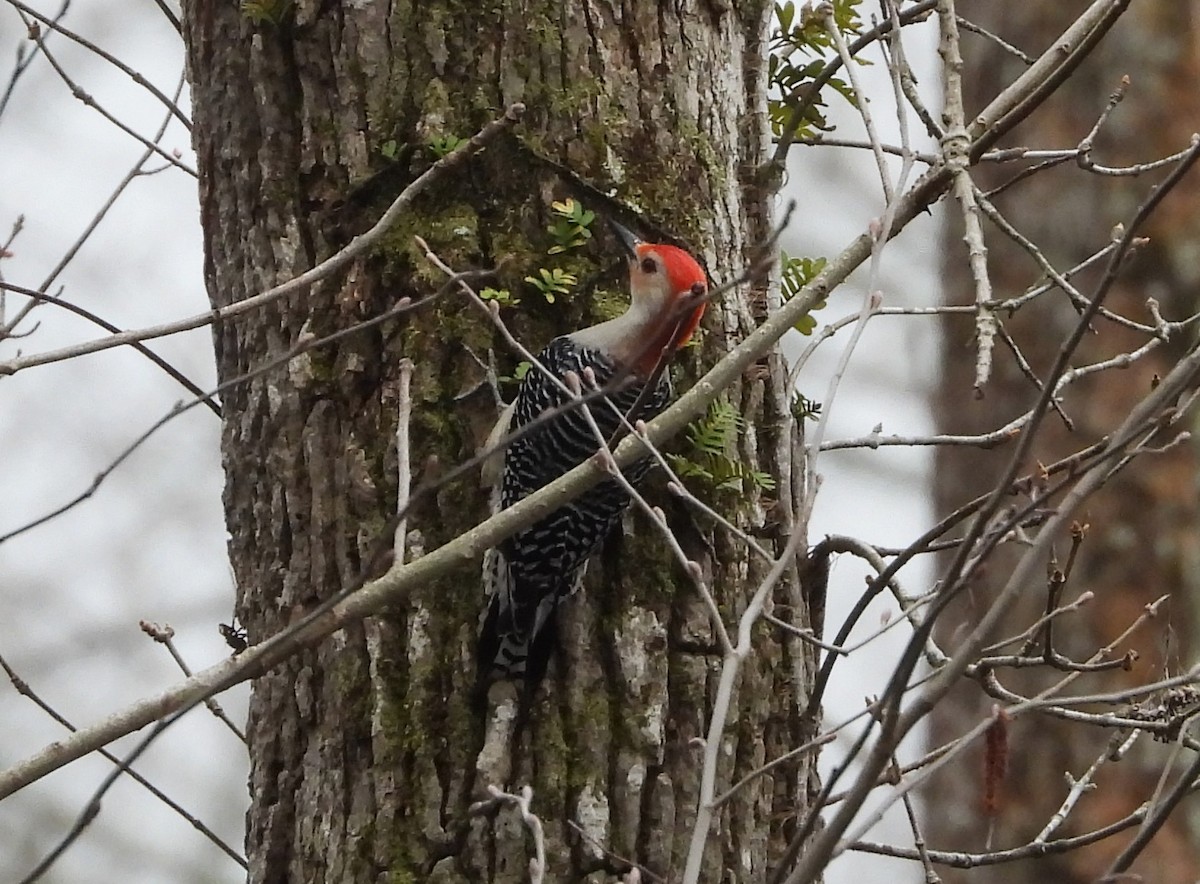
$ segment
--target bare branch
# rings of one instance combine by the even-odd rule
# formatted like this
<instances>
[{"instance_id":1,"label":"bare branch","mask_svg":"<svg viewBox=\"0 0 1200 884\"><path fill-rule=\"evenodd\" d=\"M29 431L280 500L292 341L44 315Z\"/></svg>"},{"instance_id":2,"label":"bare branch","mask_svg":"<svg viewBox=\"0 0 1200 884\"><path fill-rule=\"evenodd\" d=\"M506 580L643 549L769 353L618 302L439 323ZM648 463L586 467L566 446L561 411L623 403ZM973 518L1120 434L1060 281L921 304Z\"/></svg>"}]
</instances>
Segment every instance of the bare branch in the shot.
<instances>
[{"instance_id":1,"label":"bare branch","mask_svg":"<svg viewBox=\"0 0 1200 884\"><path fill-rule=\"evenodd\" d=\"M51 30L80 45L126 75L135 83L155 97L168 111L173 117L186 127L190 133L192 126L191 121L178 107L178 96L173 99L167 96L139 72L131 68L119 59L80 35L75 33L61 24L61 14L53 17L45 16L19 0L5 0L13 7L44 25ZM178 31L178 20L173 23Z\"/></svg>"},{"instance_id":2,"label":"bare branch","mask_svg":"<svg viewBox=\"0 0 1200 884\"><path fill-rule=\"evenodd\" d=\"M533 789L526 784L519 794L507 793L495 786L487 787L491 799L472 804L468 812L472 815L480 815L491 812L499 806L512 806L517 810L522 821L533 836L535 855L529 862L530 884L543 884L546 867L546 859L543 827L540 818L531 812L530 807L533 796Z\"/></svg>"},{"instance_id":3,"label":"bare branch","mask_svg":"<svg viewBox=\"0 0 1200 884\"><path fill-rule=\"evenodd\" d=\"M992 290L987 267L987 252L975 196L976 190L968 170L970 141L966 126L962 95L961 73L963 62L959 47L958 20L953 0L942 0L938 5L940 32L939 53L942 57L945 101L943 115L947 128L941 142L943 160L953 176L954 194L960 205L964 224L964 239L968 247L969 262L976 289L976 339L977 353L974 386L979 397L991 374L993 348L999 322L991 308Z\"/></svg>"},{"instance_id":4,"label":"bare branch","mask_svg":"<svg viewBox=\"0 0 1200 884\"><path fill-rule=\"evenodd\" d=\"M398 520L393 533L393 563L402 565L405 561L406 521L404 517L408 510L411 497L410 425L412 410L411 383L415 367L413 361L406 358L401 360L398 367L399 377L399 386L397 398L397 427L396 431L397 451L397 496L396 513Z\"/></svg>"},{"instance_id":5,"label":"bare branch","mask_svg":"<svg viewBox=\"0 0 1200 884\"><path fill-rule=\"evenodd\" d=\"M1031 843L1045 843L1056 830L1063 824L1082 796L1086 793L1095 789L1094 779L1101 766L1108 761L1120 761L1141 735L1141 731L1133 731L1127 735L1115 734L1109 744L1078 780L1069 774L1065 774L1069 787L1069 791L1062 804Z\"/></svg>"},{"instance_id":6,"label":"bare branch","mask_svg":"<svg viewBox=\"0 0 1200 884\"><path fill-rule=\"evenodd\" d=\"M246 860L222 839L202 821L189 812L134 769L126 766L125 770L126 774L179 816L243 868L248 868ZM0 666L8 676L14 688L19 694L28 698L70 732L76 731L76 727L34 691L25 679L21 678L13 669L4 657L0 654ZM105 748L95 750L103 757L115 765L121 765L122 761Z\"/></svg>"},{"instance_id":7,"label":"bare branch","mask_svg":"<svg viewBox=\"0 0 1200 884\"><path fill-rule=\"evenodd\" d=\"M447 175L461 168L469 158L518 122L524 114L524 105L514 104L501 117L487 125L471 138L436 162L403 190L373 226L330 257L286 282L232 304L184 319L136 330L129 331L47 352L0 362L0 376L14 374L22 369L64 360L132 343L170 335L235 318L307 289L314 284L330 277L375 246L400 217L407 211L415 199Z\"/></svg>"},{"instance_id":8,"label":"bare branch","mask_svg":"<svg viewBox=\"0 0 1200 884\"><path fill-rule=\"evenodd\" d=\"M139 623L140 630L158 644L162 644L166 648L176 664L186 677L191 677L193 673L173 642L174 630L170 625L164 626L142 619ZM232 732L243 744L248 743L245 734L226 714L215 698L209 697L204 702L206 708Z\"/></svg>"},{"instance_id":9,"label":"bare branch","mask_svg":"<svg viewBox=\"0 0 1200 884\"><path fill-rule=\"evenodd\" d=\"M1028 552L1023 556L989 610L923 694L902 711L898 710L902 689L915 663L925 636L923 628L913 637L887 688L893 710L881 718L881 733L868 754L850 795L787 877L788 884L811 881L831 857L845 848L838 841L855 818L878 775L888 763L894 746L948 692L978 653L987 634L994 628L1040 565L1042 551L1079 505L1107 478L1103 460L1087 471L1062 501ZM1096 294L1071 336L1064 343L1049 377L1056 379L1065 370L1066 364L1116 276L1117 270L1131 243L1133 232L1200 157L1200 140L1186 158L1141 206L1113 255ZM1143 426L1176 397L1200 370L1200 351L1194 350L1170 372L1170 397L1162 397L1163 386L1151 392L1132 412L1105 445L1106 459L1120 456ZM1022 439L1006 473L992 497L977 516L967 541L944 579L944 586L956 586L970 549L1000 505L1001 496L1027 452L1030 436ZM1044 393L1034 411L1034 426L1048 409L1048 396ZM793 841L796 851L808 832L801 831ZM1104 12L1099 3L1094 8Z\"/></svg>"}]
</instances>

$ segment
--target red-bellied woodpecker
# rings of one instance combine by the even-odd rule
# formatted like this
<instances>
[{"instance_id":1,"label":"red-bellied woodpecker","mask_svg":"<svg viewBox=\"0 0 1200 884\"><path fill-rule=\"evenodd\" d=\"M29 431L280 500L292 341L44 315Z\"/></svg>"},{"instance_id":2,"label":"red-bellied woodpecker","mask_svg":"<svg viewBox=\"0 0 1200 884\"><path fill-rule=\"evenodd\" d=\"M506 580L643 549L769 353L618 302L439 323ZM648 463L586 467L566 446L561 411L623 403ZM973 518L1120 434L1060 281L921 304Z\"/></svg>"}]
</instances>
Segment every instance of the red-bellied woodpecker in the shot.
<instances>
[{"instance_id":1,"label":"red-bellied woodpecker","mask_svg":"<svg viewBox=\"0 0 1200 884\"><path fill-rule=\"evenodd\" d=\"M612 225L629 253L631 304L622 316L555 339L537 356L541 367L531 367L490 441L495 441L553 409L556 413L508 445L499 482L498 508L508 508L580 464L600 449L598 434L609 440L624 422L657 416L671 399L671 386L664 362L690 339L705 311L706 275L697 262L680 248L643 242L616 224ZM588 557L606 540L631 502L628 493L613 479L608 479L489 551L484 563L484 582L490 598L482 619L478 648L479 686L495 680L523 678L530 691L541 681L554 646L557 606L579 588ZM591 388L608 391L586 404L596 426L592 426L579 406L572 408L566 382L580 378L585 396ZM651 469L649 458L626 467L623 474L636 485Z\"/></svg>"}]
</instances>

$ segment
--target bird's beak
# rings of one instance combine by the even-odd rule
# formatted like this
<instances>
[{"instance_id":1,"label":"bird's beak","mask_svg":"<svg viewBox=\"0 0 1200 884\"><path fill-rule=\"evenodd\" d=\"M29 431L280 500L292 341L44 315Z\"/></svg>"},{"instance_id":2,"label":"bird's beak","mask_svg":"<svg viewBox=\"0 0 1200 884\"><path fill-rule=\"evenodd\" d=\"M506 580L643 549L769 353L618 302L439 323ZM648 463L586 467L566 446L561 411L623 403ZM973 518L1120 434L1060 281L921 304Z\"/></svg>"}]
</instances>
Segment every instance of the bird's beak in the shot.
<instances>
[{"instance_id":1,"label":"bird's beak","mask_svg":"<svg viewBox=\"0 0 1200 884\"><path fill-rule=\"evenodd\" d=\"M608 223L629 254L630 259L637 257L636 246L643 241L628 229L610 219Z\"/></svg>"}]
</instances>

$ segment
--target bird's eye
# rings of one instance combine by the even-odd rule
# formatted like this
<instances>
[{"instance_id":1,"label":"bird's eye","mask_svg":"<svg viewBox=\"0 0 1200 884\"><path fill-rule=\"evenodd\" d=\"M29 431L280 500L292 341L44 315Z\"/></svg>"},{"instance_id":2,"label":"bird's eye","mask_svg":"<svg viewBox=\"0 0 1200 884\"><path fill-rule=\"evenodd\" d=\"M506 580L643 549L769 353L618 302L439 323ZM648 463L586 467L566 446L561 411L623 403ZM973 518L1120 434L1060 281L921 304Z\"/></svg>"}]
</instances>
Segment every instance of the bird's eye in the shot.
<instances>
[{"instance_id":1,"label":"bird's eye","mask_svg":"<svg viewBox=\"0 0 1200 884\"><path fill-rule=\"evenodd\" d=\"M650 257L642 258L641 265L641 269L644 273L651 274L657 272L657 265L654 259Z\"/></svg>"}]
</instances>

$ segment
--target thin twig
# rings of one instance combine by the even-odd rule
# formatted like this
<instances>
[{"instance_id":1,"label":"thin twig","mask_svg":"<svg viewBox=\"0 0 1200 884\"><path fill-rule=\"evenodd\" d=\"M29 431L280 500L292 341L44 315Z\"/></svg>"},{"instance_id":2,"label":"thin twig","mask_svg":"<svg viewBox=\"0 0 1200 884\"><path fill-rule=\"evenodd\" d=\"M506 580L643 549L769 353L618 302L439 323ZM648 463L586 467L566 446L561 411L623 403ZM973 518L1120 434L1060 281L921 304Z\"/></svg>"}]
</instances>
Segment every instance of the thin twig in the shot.
<instances>
[{"instance_id":1,"label":"thin twig","mask_svg":"<svg viewBox=\"0 0 1200 884\"><path fill-rule=\"evenodd\" d=\"M1028 66L1034 63L1035 59L1019 49L1005 41L997 35L966 19L961 16L956 16L956 22L962 29L984 37Z\"/></svg>"},{"instance_id":2,"label":"thin twig","mask_svg":"<svg viewBox=\"0 0 1200 884\"><path fill-rule=\"evenodd\" d=\"M865 127L875 160L886 203L893 203L895 196L895 192L879 136L866 98L866 94L858 77L857 67L853 62L852 56L834 16L833 3L820 3L817 8L817 14L822 16L822 22L840 57L854 93L858 98L856 107Z\"/></svg>"},{"instance_id":3,"label":"thin twig","mask_svg":"<svg viewBox=\"0 0 1200 884\"><path fill-rule=\"evenodd\" d=\"M56 846L38 864L31 872L21 879L21 884L33 884L47 872L78 839L101 811L103 798L121 775L175 719L167 718L157 723L149 734L123 759L118 761L117 766L103 779L71 827Z\"/></svg>"},{"instance_id":4,"label":"thin twig","mask_svg":"<svg viewBox=\"0 0 1200 884\"><path fill-rule=\"evenodd\" d=\"M533 796L532 786L526 785L522 787L520 794L508 793L493 785L489 785L487 789L490 799L472 804L467 812L472 816L490 813L500 806L511 806L517 810L523 823L528 829L534 840L534 855L529 864L530 884L543 884L546 867L546 858L543 826L539 817L531 812L530 806Z\"/></svg>"},{"instance_id":5,"label":"thin twig","mask_svg":"<svg viewBox=\"0 0 1200 884\"><path fill-rule=\"evenodd\" d=\"M1047 523L1037 540L1019 561L990 608L966 638L949 663L936 675L924 694L901 711L902 689L916 664L925 636L924 628L914 635L895 669L886 690L891 708L882 718L881 732L865 759L850 794L823 831L816 835L786 880L791 884L810 881L845 846L840 839L857 815L877 776L889 762L891 750L955 683L976 655L984 640L1023 590L1042 561L1039 557L1058 529L1108 475L1095 467L1082 476ZM1133 233L1181 179L1200 156L1200 139L1190 154L1137 210L1090 304L1071 335L1063 344L1048 377L1058 379L1112 284L1133 237ZM1137 405L1105 446L1107 457L1119 456L1135 434L1178 394L1200 369L1200 351L1193 351L1171 370L1171 399L1164 397L1162 384ZM1030 436L1025 436L990 500L979 512L965 544L944 579L944 587L962 589L959 577L975 542L1002 504L1003 489L1011 482L1028 451ZM1035 409L1034 427L1050 407L1044 393ZM793 840L785 861L794 856L807 833L801 830ZM1110 4L1094 4L1092 10L1104 23ZM944 605L955 595L944 590ZM1074 26L1082 30L1087 13Z\"/></svg>"},{"instance_id":6,"label":"thin twig","mask_svg":"<svg viewBox=\"0 0 1200 884\"><path fill-rule=\"evenodd\" d=\"M1179 777L1176 783L1159 803L1149 805L1149 811L1138 832L1134 838L1112 863L1101 881L1119 880L1119 876L1126 871L1165 824L1169 816L1183 798L1196 788L1197 777L1200 777L1200 753L1195 753L1195 757Z\"/></svg>"},{"instance_id":7,"label":"thin twig","mask_svg":"<svg viewBox=\"0 0 1200 884\"><path fill-rule=\"evenodd\" d=\"M126 774L179 816L243 868L248 868L247 861L202 821L192 814L131 767L125 767ZM29 684L15 672L4 657L0 654L0 666L8 676L14 688L19 694L28 698L57 722L69 731L75 732L77 728L33 690ZM115 765L121 765L122 761L104 747L95 750L104 758Z\"/></svg>"},{"instance_id":8,"label":"thin twig","mask_svg":"<svg viewBox=\"0 0 1200 884\"><path fill-rule=\"evenodd\" d=\"M413 403L411 393L411 383L415 367L411 359L403 358L398 366L397 421L396 435L397 451L397 496L396 513L398 521L393 533L393 562L401 566L405 561L406 527L405 515L408 510L411 498L411 456L410 427Z\"/></svg>"},{"instance_id":9,"label":"thin twig","mask_svg":"<svg viewBox=\"0 0 1200 884\"><path fill-rule=\"evenodd\" d=\"M53 295L0 281L0 292L12 292L31 299L31 303L44 303L64 309L113 334L121 334L121 329L91 311ZM212 399L207 397L203 390L189 378L152 350L143 342L135 340L128 345L144 356L165 372L194 396L203 400L203 404L219 417L221 413L220 405ZM5 325L0 330L0 338L7 336L11 326ZM13 321L14 326L22 318L19 314Z\"/></svg>"},{"instance_id":10,"label":"thin twig","mask_svg":"<svg viewBox=\"0 0 1200 884\"><path fill-rule=\"evenodd\" d=\"M52 17L43 15L20 0L5 0L13 7L41 23L51 30L57 32L86 49L123 73L162 103L172 116L186 127L190 133L192 126L191 120L178 107L178 95L173 99L168 97L137 71L131 68L115 56L61 24L61 15ZM178 21L174 23L178 31Z\"/></svg>"},{"instance_id":11,"label":"thin twig","mask_svg":"<svg viewBox=\"0 0 1200 884\"><path fill-rule=\"evenodd\" d=\"M26 26L29 36L39 47L43 55L70 91L73 97L97 112L112 125L132 138L173 166L194 178L198 176L196 171L178 158L152 142L130 126L119 119L98 102L70 76L54 54L47 49L40 25L27 18L23 5L17 0L6 0L14 7ZM37 14L29 13L36 18Z\"/></svg>"},{"instance_id":12,"label":"thin twig","mask_svg":"<svg viewBox=\"0 0 1200 884\"><path fill-rule=\"evenodd\" d=\"M645 866L615 852L603 844L576 822L571 819L567 819L567 825L599 851L619 863L624 864L637 871L644 880L661 884L667 884L666 880Z\"/></svg>"},{"instance_id":13,"label":"thin twig","mask_svg":"<svg viewBox=\"0 0 1200 884\"><path fill-rule=\"evenodd\" d=\"M1116 734L1105 749L1079 778L1072 777L1068 771L1065 775L1070 788L1062 803L1031 843L1046 843L1054 832L1062 825L1083 795L1096 788L1094 780L1099 768L1107 761L1118 761L1125 756L1143 732L1135 730L1127 735Z\"/></svg>"},{"instance_id":14,"label":"thin twig","mask_svg":"<svg viewBox=\"0 0 1200 884\"><path fill-rule=\"evenodd\" d=\"M185 676L189 678L194 674L173 643L174 631L169 625L164 626L145 620L141 620L138 625L142 632L166 648L171 656ZM226 714L215 698L210 697L204 701L205 705L212 714L225 725L243 744L248 743L245 734Z\"/></svg>"},{"instance_id":15,"label":"thin twig","mask_svg":"<svg viewBox=\"0 0 1200 884\"><path fill-rule=\"evenodd\" d=\"M0 98L0 118L2 118L18 82L31 65L41 51L41 47L35 43L34 49L27 52L23 45L18 45L16 53L16 60L3 94ZM70 6L71 0L64 0L58 11L51 19L56 25L66 14Z\"/></svg>"},{"instance_id":16,"label":"thin twig","mask_svg":"<svg viewBox=\"0 0 1200 884\"><path fill-rule=\"evenodd\" d=\"M0 534L0 545L56 518L92 497L105 481L135 452L159 431L181 415L232 388L287 364L297 356L314 349L362 332L392 319L413 308L413 304L406 296L382 314L321 338L303 338L286 353L242 374L221 383L211 390L191 400L177 404L136 438L98 473L87 487L69 500L42 515ZM429 303L429 298L422 300L421 305Z\"/></svg>"},{"instance_id":17,"label":"thin twig","mask_svg":"<svg viewBox=\"0 0 1200 884\"><path fill-rule=\"evenodd\" d=\"M947 127L941 142L943 160L952 175L954 194L960 205L964 224L964 239L968 248L968 260L975 286L976 320L976 358L974 387L979 397L991 374L993 350L998 321L991 307L992 289L987 266L987 250L980 221L980 211L975 199L976 190L969 173L969 156L970 140L966 126L962 92L962 61L954 0L940 0L938 7L940 34L938 52L942 59L944 102L943 116Z\"/></svg>"},{"instance_id":18,"label":"thin twig","mask_svg":"<svg viewBox=\"0 0 1200 884\"><path fill-rule=\"evenodd\" d=\"M940 884L940 878L934 869L919 823L918 817L910 795L906 792L902 798L904 808L914 840L914 846L919 856L924 873L926 884ZM899 765L898 759L893 758L893 763L898 769Z\"/></svg>"},{"instance_id":19,"label":"thin twig","mask_svg":"<svg viewBox=\"0 0 1200 884\"><path fill-rule=\"evenodd\" d=\"M177 33L182 33L182 27L179 19L171 8L162 0L154 0L156 5Z\"/></svg>"},{"instance_id":20,"label":"thin twig","mask_svg":"<svg viewBox=\"0 0 1200 884\"><path fill-rule=\"evenodd\" d=\"M651 506L617 467L608 444L588 406L584 404L580 410L598 444L596 457L599 464L651 520L684 570L692 581L708 610L722 652L728 654L733 652L733 647L718 606L697 562L689 559L669 525L662 509ZM572 395L578 398L581 392L573 372L567 374L567 383L572 389ZM587 368L590 384L595 389L595 378ZM604 400L620 416L619 411L610 401Z\"/></svg>"},{"instance_id":21,"label":"thin twig","mask_svg":"<svg viewBox=\"0 0 1200 884\"><path fill-rule=\"evenodd\" d=\"M499 118L488 124L468 140L436 162L403 190L369 230L355 237L346 246L308 270L276 286L228 305L191 317L141 329L129 331L47 352L0 362L0 376L12 374L29 367L56 362L132 343L170 335L221 322L255 311L266 305L306 290L316 283L325 280L377 245L399 218L407 212L415 199L446 176L462 168L467 160L518 122L526 111L523 104L514 104Z\"/></svg>"},{"instance_id":22,"label":"thin twig","mask_svg":"<svg viewBox=\"0 0 1200 884\"><path fill-rule=\"evenodd\" d=\"M721 758L725 725L732 706L732 694L741 664L747 659L752 649L753 628L771 591L790 566L804 538L804 532L795 530L773 567L756 590L739 620L737 645L724 657L705 742L697 811L686 858L686 863L682 879L683 884L696 884L703 868L704 854L715 810L715 792L718 762Z\"/></svg>"}]
</instances>

